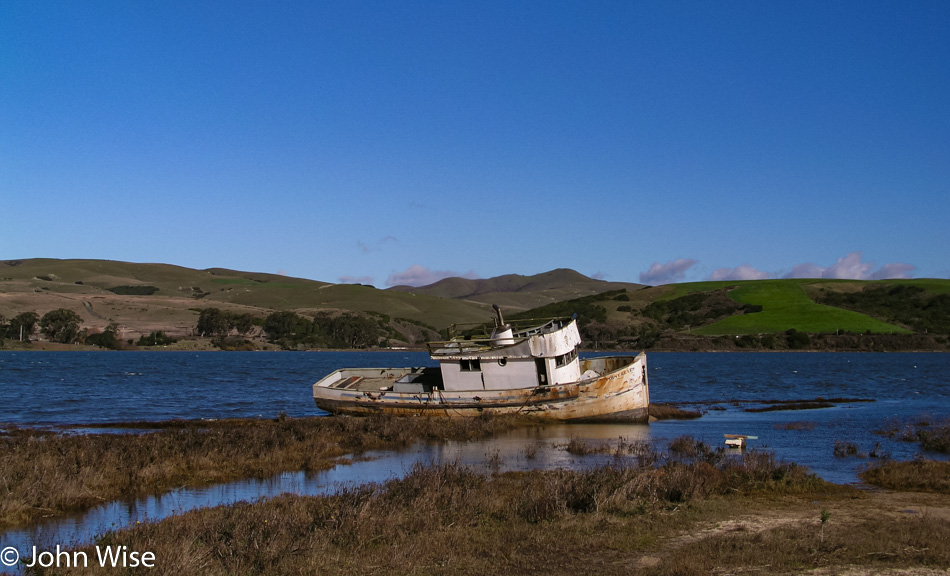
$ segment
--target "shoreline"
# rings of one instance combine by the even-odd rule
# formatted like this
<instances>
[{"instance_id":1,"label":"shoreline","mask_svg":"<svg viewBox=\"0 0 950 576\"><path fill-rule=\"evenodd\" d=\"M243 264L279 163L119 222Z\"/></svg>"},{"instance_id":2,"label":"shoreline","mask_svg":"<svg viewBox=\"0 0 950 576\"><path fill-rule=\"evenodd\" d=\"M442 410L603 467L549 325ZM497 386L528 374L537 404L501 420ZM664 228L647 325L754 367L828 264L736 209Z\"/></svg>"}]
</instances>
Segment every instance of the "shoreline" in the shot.
<instances>
[{"instance_id":1,"label":"shoreline","mask_svg":"<svg viewBox=\"0 0 950 576\"><path fill-rule=\"evenodd\" d=\"M324 348L293 350L286 350L271 345L253 350L223 350L212 345L208 342L201 342L194 346L181 346L139 347L111 350L88 344L65 344L35 341L25 345L21 344L0 347L0 352L165 352L291 352L302 353L325 352L393 353L397 352L426 353L428 349L424 347L374 348L352 348L346 349ZM869 349L865 348L832 348L828 347L803 349L732 348L710 346L697 348L663 346L644 349L618 349L612 348L590 349L581 348L581 353L587 353L625 355L634 355L640 352L653 353L762 353L767 354L778 353L950 353L950 345L941 347L923 348L908 347L904 348Z\"/></svg>"}]
</instances>

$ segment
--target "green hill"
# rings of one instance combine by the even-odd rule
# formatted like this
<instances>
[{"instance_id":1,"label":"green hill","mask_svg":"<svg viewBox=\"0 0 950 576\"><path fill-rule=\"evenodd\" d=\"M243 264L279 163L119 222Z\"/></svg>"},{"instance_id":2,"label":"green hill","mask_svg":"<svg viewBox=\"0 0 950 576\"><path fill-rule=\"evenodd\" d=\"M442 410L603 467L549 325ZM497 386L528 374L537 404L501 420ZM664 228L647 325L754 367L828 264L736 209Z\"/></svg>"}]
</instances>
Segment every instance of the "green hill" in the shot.
<instances>
[{"instance_id":1,"label":"green hill","mask_svg":"<svg viewBox=\"0 0 950 576\"><path fill-rule=\"evenodd\" d=\"M701 282L652 287L620 294L612 292L569 300L523 312L519 315L534 316L556 311L563 315L577 314L585 341L608 347L613 343L631 347L694 350L750 348L843 349L869 350L906 349L946 350L950 339L950 280L928 279L919 280L864 281L807 279Z\"/></svg>"},{"instance_id":2,"label":"green hill","mask_svg":"<svg viewBox=\"0 0 950 576\"><path fill-rule=\"evenodd\" d=\"M711 335L737 335L781 332L793 328L801 332L831 332L846 331L859 333L869 331L875 333L911 333L911 330L877 319L862 313L817 303L806 294L805 287L815 282L796 280L765 280L752 283L745 283L730 291L728 296L740 303L762 306L762 312L732 316L696 330L696 334Z\"/></svg>"}]
</instances>

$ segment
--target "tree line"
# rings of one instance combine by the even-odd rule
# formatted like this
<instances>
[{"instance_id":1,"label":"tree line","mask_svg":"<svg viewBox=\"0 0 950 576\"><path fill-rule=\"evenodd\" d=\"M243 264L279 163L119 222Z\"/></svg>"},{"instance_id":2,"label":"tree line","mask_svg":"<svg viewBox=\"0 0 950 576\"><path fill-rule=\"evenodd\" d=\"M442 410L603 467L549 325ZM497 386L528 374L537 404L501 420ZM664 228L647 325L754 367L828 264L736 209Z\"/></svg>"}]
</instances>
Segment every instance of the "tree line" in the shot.
<instances>
[{"instance_id":1,"label":"tree line","mask_svg":"<svg viewBox=\"0 0 950 576\"><path fill-rule=\"evenodd\" d=\"M379 345L390 334L382 319L346 312L335 316L325 312L318 313L311 319L291 311L273 312L262 319L248 314L237 314L215 308L202 309L195 329L198 336L212 337L218 347L233 347L240 344L234 340L235 334L241 340L258 327L270 343L276 344L285 349L308 348L365 348Z\"/></svg>"},{"instance_id":2,"label":"tree line","mask_svg":"<svg viewBox=\"0 0 950 576\"><path fill-rule=\"evenodd\" d=\"M113 322L100 332L91 332L87 329L81 328L82 318L74 311L61 308L48 312L41 317L35 311L23 312L8 320L0 315L0 342L6 339L29 342L37 332L51 342L67 344L83 343L115 350L121 349L124 345L153 346L174 343L176 339L168 337L163 331L152 332L148 335L142 335L137 342L128 339L123 343L119 338L119 325Z\"/></svg>"},{"instance_id":3,"label":"tree line","mask_svg":"<svg viewBox=\"0 0 950 576\"><path fill-rule=\"evenodd\" d=\"M36 313L32 311L19 314L8 321L0 315L0 339L5 338L29 341L38 329L50 342L71 343L78 341L81 334L80 327L82 320L80 316L71 310L63 309L59 309L48 312L41 317Z\"/></svg>"},{"instance_id":4,"label":"tree line","mask_svg":"<svg viewBox=\"0 0 950 576\"><path fill-rule=\"evenodd\" d=\"M376 317L347 312L337 315L321 312L311 319L290 311L274 312L263 318L244 313L238 314L214 308L207 308L200 311L195 333L199 336L210 337L218 347L231 349L254 346L245 338L257 328L272 343L286 349L307 348L365 348L379 345L395 334L387 325L388 317ZM38 333L51 342L68 344L83 343L110 349L120 349L128 345L148 346L165 345L176 342L162 331L141 336L137 342L131 340L121 341L119 337L119 325L113 322L101 331L91 332L81 326L83 321L80 315L69 309L56 309L41 316L34 312L24 312L8 320L0 315L0 343L5 339L29 342Z\"/></svg>"}]
</instances>

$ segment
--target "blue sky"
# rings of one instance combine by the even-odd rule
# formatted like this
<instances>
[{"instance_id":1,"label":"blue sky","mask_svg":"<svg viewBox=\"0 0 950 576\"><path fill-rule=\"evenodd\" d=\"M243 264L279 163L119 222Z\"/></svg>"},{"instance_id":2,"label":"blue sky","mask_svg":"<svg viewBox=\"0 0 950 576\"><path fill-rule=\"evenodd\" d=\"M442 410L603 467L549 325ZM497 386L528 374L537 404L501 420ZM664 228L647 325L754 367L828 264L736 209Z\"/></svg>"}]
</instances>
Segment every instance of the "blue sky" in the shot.
<instances>
[{"instance_id":1,"label":"blue sky","mask_svg":"<svg viewBox=\"0 0 950 576\"><path fill-rule=\"evenodd\" d=\"M97 258L279 273L331 282L428 283L448 274L484 278L510 273L533 274L564 267L609 280L652 283L752 277L950 277L950 2L539 2L77 2L6 1L0 3L0 258Z\"/></svg>"}]
</instances>

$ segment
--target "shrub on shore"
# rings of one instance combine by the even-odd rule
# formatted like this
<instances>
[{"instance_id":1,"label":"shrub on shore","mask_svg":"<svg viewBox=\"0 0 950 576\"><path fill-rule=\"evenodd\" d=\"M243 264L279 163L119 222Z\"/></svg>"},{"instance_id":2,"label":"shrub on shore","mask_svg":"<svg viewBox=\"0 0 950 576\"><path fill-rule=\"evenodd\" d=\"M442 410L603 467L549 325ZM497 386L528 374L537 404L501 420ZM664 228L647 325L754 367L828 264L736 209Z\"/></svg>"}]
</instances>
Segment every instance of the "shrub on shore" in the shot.
<instances>
[{"instance_id":1,"label":"shrub on shore","mask_svg":"<svg viewBox=\"0 0 950 576\"><path fill-rule=\"evenodd\" d=\"M153 331L147 335L143 334L136 343L136 345L141 347L148 346L165 346L176 343L177 339L170 337L163 331Z\"/></svg>"}]
</instances>

